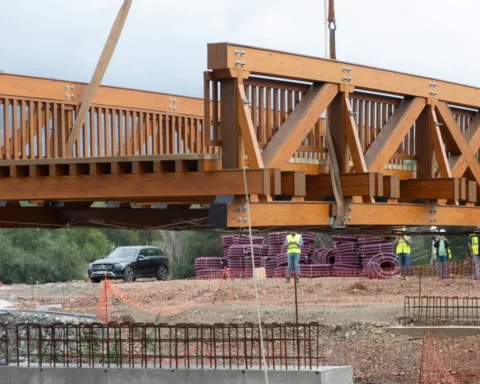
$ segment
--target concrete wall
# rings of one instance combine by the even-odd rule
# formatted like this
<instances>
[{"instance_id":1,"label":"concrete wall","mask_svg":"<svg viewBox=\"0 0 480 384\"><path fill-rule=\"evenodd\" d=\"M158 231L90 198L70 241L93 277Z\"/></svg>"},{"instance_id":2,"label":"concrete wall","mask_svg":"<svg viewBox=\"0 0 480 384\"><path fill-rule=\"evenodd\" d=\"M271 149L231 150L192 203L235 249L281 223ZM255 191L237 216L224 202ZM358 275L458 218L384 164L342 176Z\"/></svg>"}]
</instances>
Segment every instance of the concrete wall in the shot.
<instances>
[{"instance_id":1,"label":"concrete wall","mask_svg":"<svg viewBox=\"0 0 480 384\"><path fill-rule=\"evenodd\" d=\"M96 368L54 368L0 367L0 384L128 384L132 383L145 384L156 384L160 383L177 384L265 384L264 372L258 369L246 370L179 369L175 370L152 368L147 369L133 368L112 368L108 369ZM320 367L313 371L299 370L283 371L268 371L269 384L353 384L351 367Z\"/></svg>"}]
</instances>

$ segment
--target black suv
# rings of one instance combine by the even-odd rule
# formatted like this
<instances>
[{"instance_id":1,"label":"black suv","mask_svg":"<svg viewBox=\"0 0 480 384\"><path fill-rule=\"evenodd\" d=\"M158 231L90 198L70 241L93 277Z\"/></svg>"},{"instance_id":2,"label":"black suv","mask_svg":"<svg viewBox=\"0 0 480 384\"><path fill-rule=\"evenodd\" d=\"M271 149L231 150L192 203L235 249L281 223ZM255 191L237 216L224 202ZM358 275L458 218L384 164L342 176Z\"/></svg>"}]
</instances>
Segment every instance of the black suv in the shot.
<instances>
[{"instance_id":1,"label":"black suv","mask_svg":"<svg viewBox=\"0 0 480 384\"><path fill-rule=\"evenodd\" d=\"M159 248L148 246L131 246L127 247L118 247L107 256L90 264L88 268L88 275L93 283L98 283L106 276L110 279L123 279L126 281L134 281L138 278L143 277L155 277L159 280L167 280L168 276L168 258Z\"/></svg>"}]
</instances>

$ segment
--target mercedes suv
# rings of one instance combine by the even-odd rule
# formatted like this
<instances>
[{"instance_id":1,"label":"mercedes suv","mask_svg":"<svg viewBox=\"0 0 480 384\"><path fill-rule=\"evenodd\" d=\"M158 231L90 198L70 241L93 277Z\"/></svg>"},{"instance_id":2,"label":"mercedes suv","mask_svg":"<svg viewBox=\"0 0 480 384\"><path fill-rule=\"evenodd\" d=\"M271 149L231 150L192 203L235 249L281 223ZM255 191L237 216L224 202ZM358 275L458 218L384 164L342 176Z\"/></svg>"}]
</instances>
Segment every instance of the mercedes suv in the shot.
<instances>
[{"instance_id":1,"label":"mercedes suv","mask_svg":"<svg viewBox=\"0 0 480 384\"><path fill-rule=\"evenodd\" d=\"M169 264L168 259L161 249L150 246L130 246L126 247L119 247L103 258L95 261L88 266L88 276L93 283L97 283L106 277L110 279L122 279L126 281L134 281L138 278L149 277L155 277L159 280L167 280Z\"/></svg>"}]
</instances>

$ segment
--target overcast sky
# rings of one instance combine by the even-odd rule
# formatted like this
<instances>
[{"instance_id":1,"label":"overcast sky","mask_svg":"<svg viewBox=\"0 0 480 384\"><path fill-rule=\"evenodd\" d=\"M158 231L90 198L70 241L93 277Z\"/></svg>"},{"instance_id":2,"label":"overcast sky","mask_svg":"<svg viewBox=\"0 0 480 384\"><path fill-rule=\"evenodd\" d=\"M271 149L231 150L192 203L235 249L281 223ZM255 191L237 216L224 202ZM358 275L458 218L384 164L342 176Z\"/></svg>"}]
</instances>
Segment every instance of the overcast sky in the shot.
<instances>
[{"instance_id":1,"label":"overcast sky","mask_svg":"<svg viewBox=\"0 0 480 384\"><path fill-rule=\"evenodd\" d=\"M317 56L324 55L323 0L133 0L128 20L103 82L105 84L202 97L202 73L206 69L206 43L226 41ZM447 1L443 0L336 0L337 34L337 56L339 60L380 67L473 85L480 86L478 16L480 12L480 2L473 0ZM0 70L11 73L89 82L109 31L123 0L0 0Z\"/></svg>"}]
</instances>

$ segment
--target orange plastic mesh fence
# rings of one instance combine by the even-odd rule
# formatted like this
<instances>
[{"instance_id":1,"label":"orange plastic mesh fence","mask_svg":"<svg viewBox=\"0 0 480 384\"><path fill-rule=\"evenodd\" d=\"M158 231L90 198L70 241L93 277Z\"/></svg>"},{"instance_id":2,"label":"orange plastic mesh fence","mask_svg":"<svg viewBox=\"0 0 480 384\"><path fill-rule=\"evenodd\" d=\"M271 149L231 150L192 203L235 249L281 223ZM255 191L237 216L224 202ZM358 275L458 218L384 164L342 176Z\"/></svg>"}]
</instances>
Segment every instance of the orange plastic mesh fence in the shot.
<instances>
[{"instance_id":1,"label":"orange plastic mesh fence","mask_svg":"<svg viewBox=\"0 0 480 384\"><path fill-rule=\"evenodd\" d=\"M420 380L421 384L435 384L439 383L458 384L471 384L480 382L480 338L476 336L457 338L434 336L428 333L424 338Z\"/></svg>"},{"instance_id":2,"label":"orange plastic mesh fence","mask_svg":"<svg viewBox=\"0 0 480 384\"><path fill-rule=\"evenodd\" d=\"M461 261L446 263L442 266L426 265L412 267L411 276L403 279L399 276L388 279L374 279L359 273L348 272L334 276L322 274L310 274L308 278L302 278L297 286L298 305L303 306L330 305L362 305L393 304L404 305L404 296L443 296L476 297L480 296L480 281L474 279L472 264ZM234 276L226 270L207 278L180 280L152 283L139 283L131 284L106 281L97 307L97 316L104 321L113 319L111 315L115 308L122 305L128 305L152 314L164 316L173 316L195 307L210 305L255 304L255 292L252 277ZM293 305L295 298L295 288L293 282L287 284L284 278L270 277L257 281L259 300L262 305ZM439 268L444 268L444 279L439 272Z\"/></svg>"}]
</instances>

